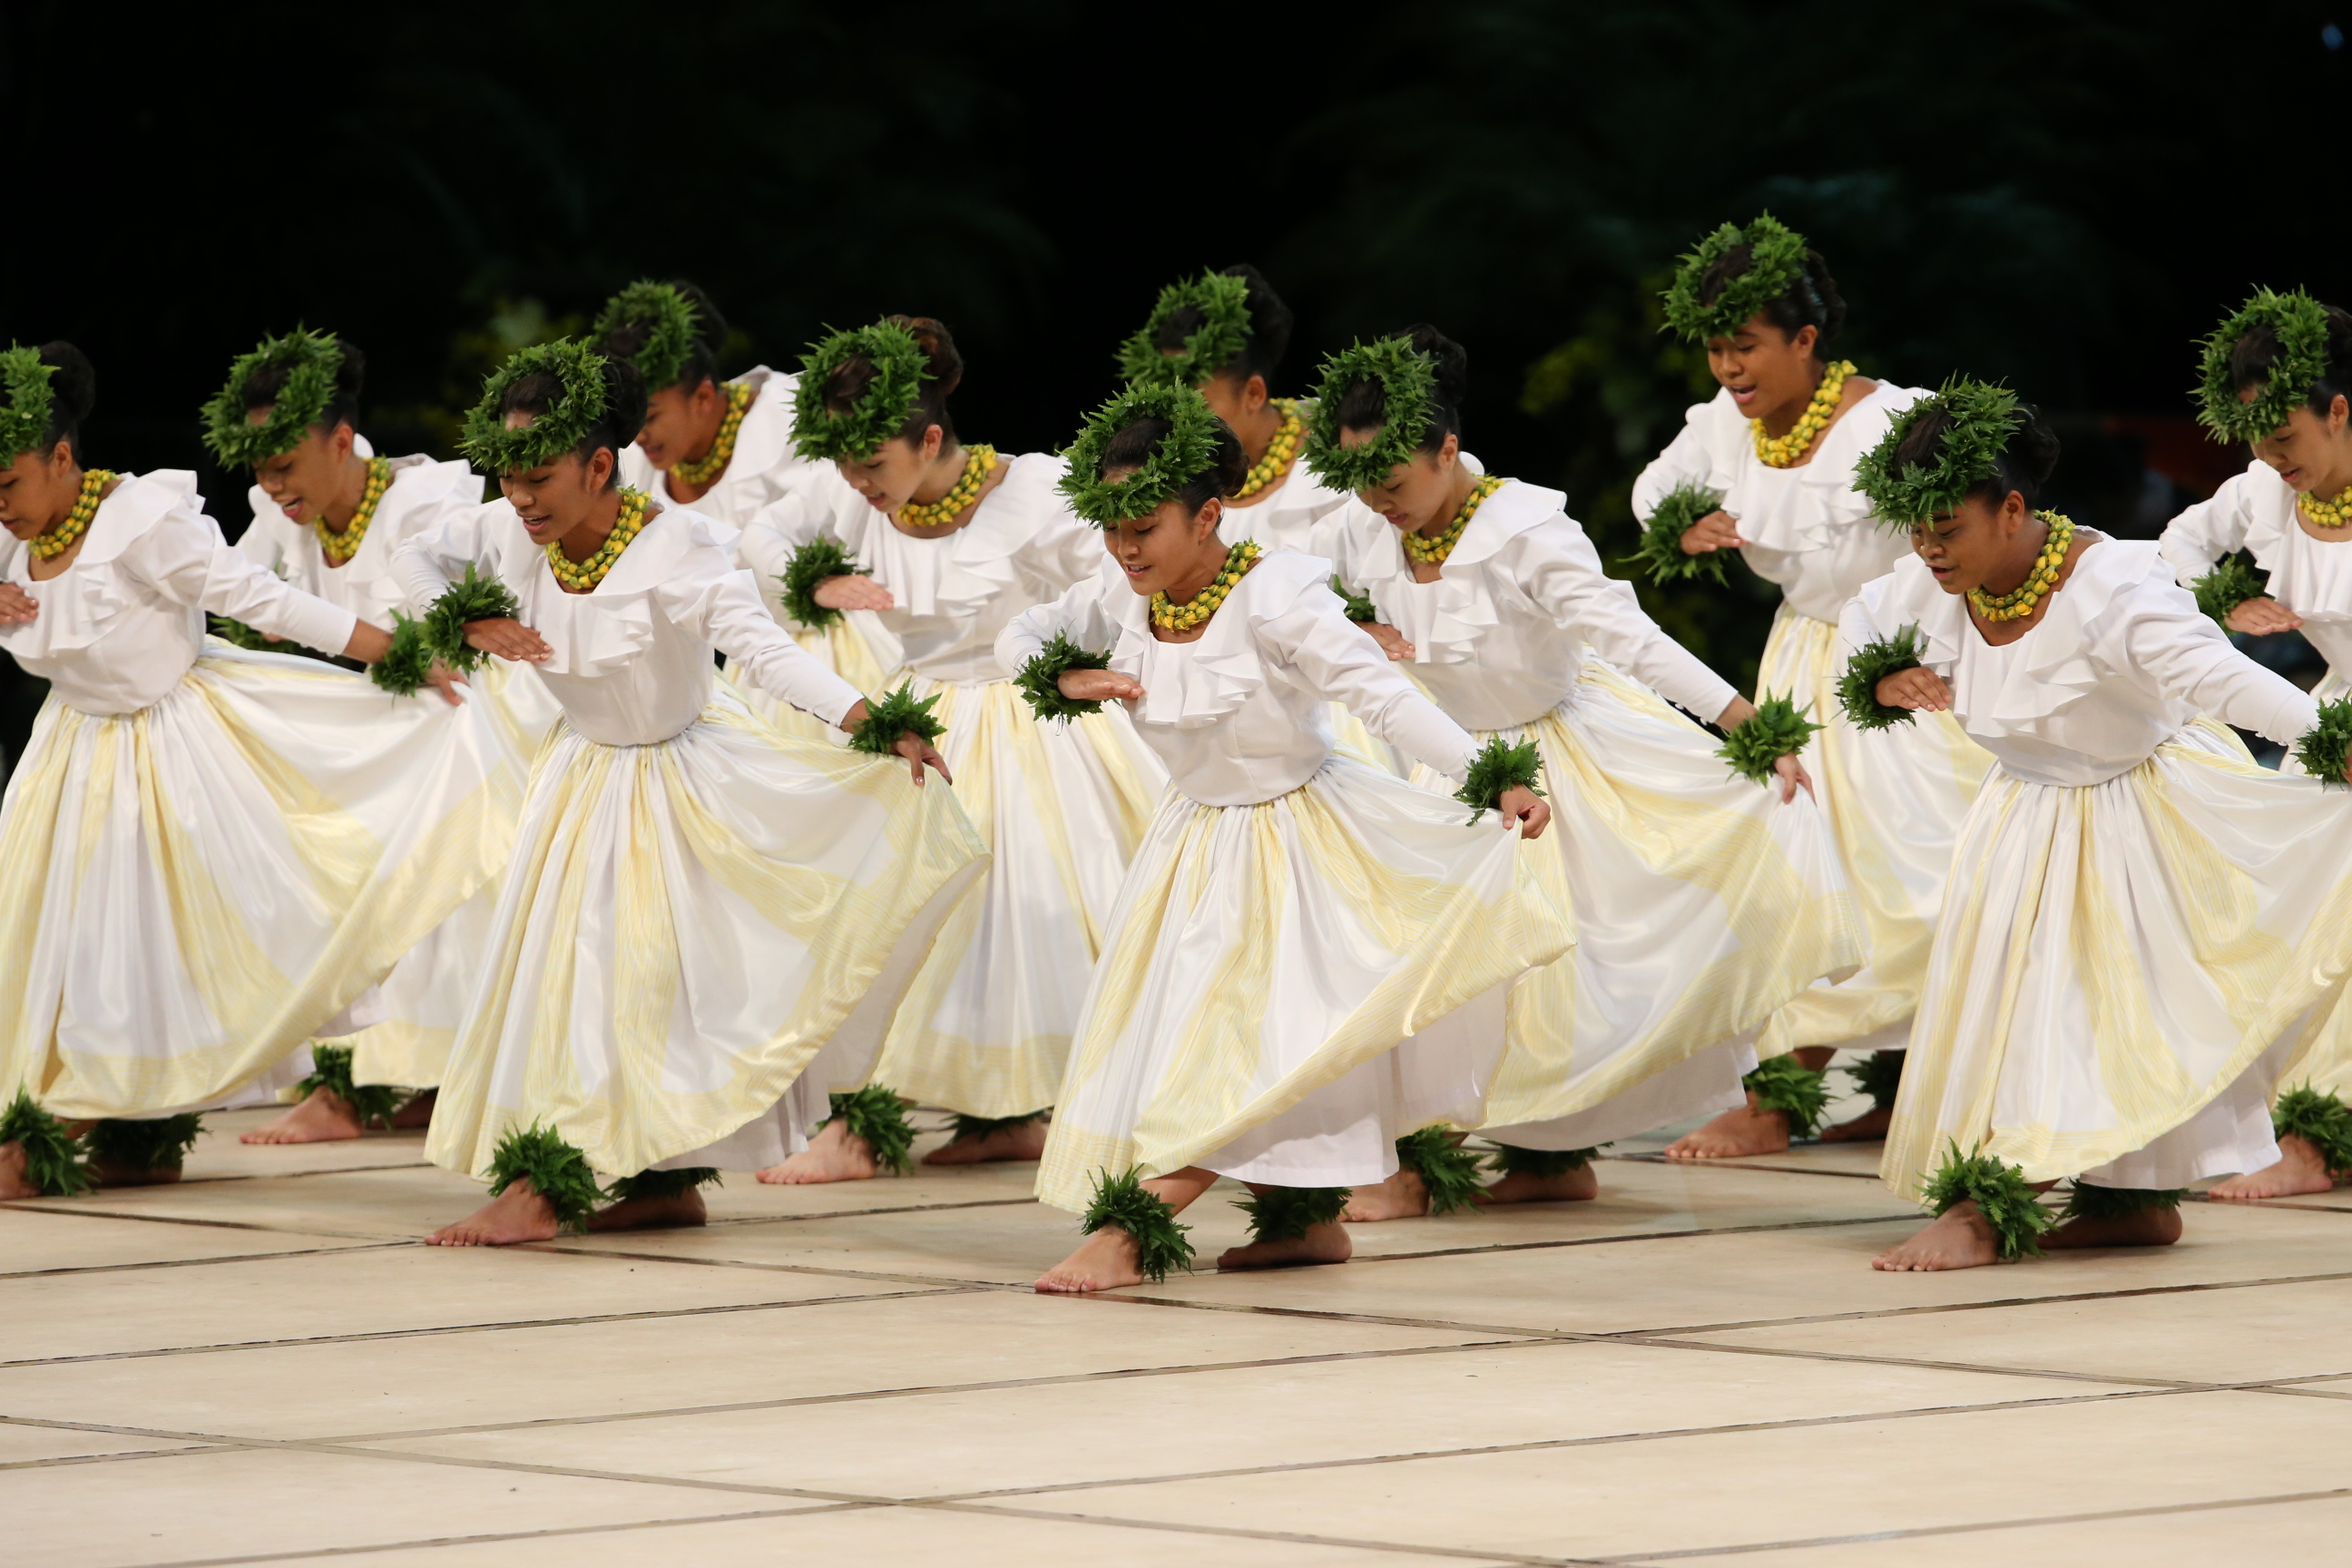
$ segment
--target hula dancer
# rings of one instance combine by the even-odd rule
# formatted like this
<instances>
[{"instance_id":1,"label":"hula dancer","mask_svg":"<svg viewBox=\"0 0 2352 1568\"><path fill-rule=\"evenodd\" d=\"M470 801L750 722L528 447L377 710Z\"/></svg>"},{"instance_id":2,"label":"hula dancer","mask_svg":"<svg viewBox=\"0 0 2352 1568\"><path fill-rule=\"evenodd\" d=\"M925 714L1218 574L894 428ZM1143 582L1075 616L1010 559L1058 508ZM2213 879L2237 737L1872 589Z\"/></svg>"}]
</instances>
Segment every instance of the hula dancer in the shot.
<instances>
[{"instance_id":1,"label":"hula dancer","mask_svg":"<svg viewBox=\"0 0 2352 1568\"><path fill-rule=\"evenodd\" d=\"M2057 1247L2166 1245L2181 1234L2178 1205L2189 1183L2278 1161L2267 1106L2312 1008L2337 987L2352 952L2352 803L2318 782L2261 770L2218 719L2303 748L2313 773L2340 782L2352 736L2352 708L2330 710L2234 649L2151 543L2105 539L2032 503L2058 453L2055 437L2007 390L1958 380L1903 414L1859 468L1859 482L1887 522L1909 525L1916 555L1865 588L1842 617L1849 706L1864 724L1902 725L1916 712L1950 711L1997 763L1960 828L1956 863L1970 869L1942 910L1880 1174L1895 1192L1925 1198L1937 1220L1875 1260L1882 1270L1930 1270L1980 1266ZM2071 1177L2066 1209L2053 1215L2036 1194Z\"/></svg>"},{"instance_id":2,"label":"hula dancer","mask_svg":"<svg viewBox=\"0 0 2352 1568\"><path fill-rule=\"evenodd\" d=\"M1037 1282L1043 1291L1093 1291L1156 1279L1191 1256L1174 1217L1223 1173L1250 1184L1254 1240L1219 1259L1224 1269L1343 1261L1351 1247L1339 1218L1349 1188L1379 1182L1396 1169L1396 1139L1435 1121L1474 1124L1499 1046L1504 993L1516 979L1566 952L1569 932L1545 910L1522 909L1516 871L1520 830L1538 835L1550 816L1533 790L1534 759L1475 742L1407 681L1347 619L1325 559L1221 541L1223 500L1246 473L1238 441L1193 391L1133 388L1090 418L1071 450L1066 485L1079 515L1107 530L1111 558L1094 579L1019 617L999 639L999 655L1050 707L1122 701L1173 781L1128 874L1107 931L1040 1170L1039 1196L1086 1216L1087 1241ZM1346 700L1381 737L1465 785L1471 809L1337 752L1326 715L1332 700Z\"/></svg>"},{"instance_id":3,"label":"hula dancer","mask_svg":"<svg viewBox=\"0 0 2352 1568\"><path fill-rule=\"evenodd\" d=\"M388 634L411 607L390 562L399 543L480 502L481 484L463 461L439 462L425 456L379 457L355 429L365 363L358 348L343 339L299 329L237 358L222 390L204 409L205 441L224 468L253 470L252 521L235 547L247 559ZM478 890L399 963L381 986L350 1010L358 1029L311 1047L314 1089L284 1116L241 1137L247 1143L293 1143L357 1138L371 1121L401 1127L423 1127L488 941L495 886ZM490 710L460 721L488 723L491 746L504 755L509 814L518 808L530 758L556 710L536 679L518 666L512 678L495 676L469 694ZM437 668L429 678L453 706L462 683ZM247 628L223 621L219 629L244 646L268 648Z\"/></svg>"},{"instance_id":4,"label":"hula dancer","mask_svg":"<svg viewBox=\"0 0 2352 1568\"><path fill-rule=\"evenodd\" d=\"M1485 1106L1501 1182L1471 1194L1448 1178L1472 1157L1422 1131L1400 1150L1401 1171L1381 1188L1358 1191L1345 1217L1375 1220L1420 1215L1465 1197L1486 1203L1593 1196L1593 1147L1652 1127L1744 1104L1741 1074L1755 1065L1754 1031L1817 977L1853 966L1855 938L1832 844L1796 756L1806 729L1784 703L1765 716L1643 613L1629 585L1610 577L1559 492L1468 469L1458 450L1467 355L1431 327L1351 347L1326 363L1307 462L1328 482L1351 486L1359 501L1339 536L1341 580L1380 613L1365 628L1481 744L1532 748L1559 831L1522 851L1525 872L1555 907L1575 912L1576 947L1511 990L1507 1047ZM1727 771L1717 742L1660 699L1660 694L1729 731L1747 777Z\"/></svg>"},{"instance_id":5,"label":"hula dancer","mask_svg":"<svg viewBox=\"0 0 2352 1568\"><path fill-rule=\"evenodd\" d=\"M1815 779L1862 925L1864 967L1839 983L1818 984L1791 1001L1764 1029L1748 1104L1730 1110L1669 1147L1669 1157L1706 1159L1775 1152L1811 1127L1826 1097L1821 1071L1836 1047L1879 1052L1862 1076L1879 1103L1869 1114L1820 1134L1829 1141L1883 1137L1892 1100L1906 1037L1951 859L1951 838L1990 761L1940 711L1894 731L1864 732L1843 714L1837 697L1836 620L1846 600L1903 555L1903 542L1876 526L1869 501L1854 488L1854 466L1921 393L1864 377L1828 353L1846 309L1822 258L1767 213L1743 228L1725 224L1684 258L1664 299L1668 323L1687 341L1703 343L1721 393L1687 412L1685 428L1635 481L1633 507L1647 521L1641 552L1657 580L1724 572L1720 552L1736 549L1748 566L1784 593L1757 679L1759 695L1783 697L1821 727L1802 754Z\"/></svg>"},{"instance_id":6,"label":"hula dancer","mask_svg":"<svg viewBox=\"0 0 2352 1568\"><path fill-rule=\"evenodd\" d=\"M617 453L644 415L635 368L568 341L518 353L491 380L466 427L465 450L499 480L505 498L404 544L396 561L437 649L463 663L472 651L534 664L564 713L537 761L494 919L494 951L454 1051L426 1147L434 1162L493 1182L490 1203L430 1238L446 1246L544 1240L567 1227L700 1224L700 1186L725 1168L751 1169L781 1160L828 1110L826 1087L857 1088L869 1069L892 1008L947 912L985 863L950 791L919 787L938 725L904 696L869 704L779 630L734 563L723 526L616 482ZM714 647L766 690L856 734L856 751L779 737L715 677Z\"/></svg>"},{"instance_id":7,"label":"hula dancer","mask_svg":"<svg viewBox=\"0 0 2352 1568\"><path fill-rule=\"evenodd\" d=\"M812 458L831 460L858 499L856 510L773 507L747 527L740 550L765 574L792 584L795 618L806 624L856 603L869 608L903 654L902 670L941 724L957 795L993 855L986 879L946 926L898 1011L858 1119L845 1115L761 1180L793 1184L861 1179L877 1174L876 1134L898 1148L909 1137L898 1095L955 1113L955 1137L926 1158L930 1164L1035 1159L1121 875L1165 787L1166 773L1118 709L1040 725L994 655L997 636L1015 616L1099 572L1102 536L1075 515L1058 489L1067 465L1045 453L1010 457L960 442L947 404L964 370L948 328L929 319L896 316L815 344L803 370L796 441Z\"/></svg>"},{"instance_id":8,"label":"hula dancer","mask_svg":"<svg viewBox=\"0 0 2352 1568\"><path fill-rule=\"evenodd\" d=\"M394 640L353 614L266 573L225 542L186 472L113 473L83 466L79 430L95 399L95 373L69 343L0 353L0 645L51 688L0 811L0 1095L20 1096L6 1121L19 1152L60 1146L52 1118L98 1120L89 1148L106 1182L175 1180L200 1110L233 1098L271 1098L304 1071L300 1048L348 1007L495 874L514 826L494 747L437 699L400 698L317 659L245 650L204 635L207 612L299 646L372 663ZM51 1183L67 1165L43 1158Z\"/></svg>"},{"instance_id":9,"label":"hula dancer","mask_svg":"<svg viewBox=\"0 0 2352 1568\"><path fill-rule=\"evenodd\" d=\"M2249 445L2254 455L2246 470L2171 521L2159 542L2160 552L2202 607L2228 630L2258 636L2298 629L2328 664L2313 696L2323 702L2352 696L2352 552L2336 548L2352 540L2352 315L2297 290L2282 295L2264 289L2218 327L2203 346L2199 416L2219 438ZM2352 1112L2342 1098L2352 1079L2352 1008L2331 1008L2285 1076L2273 1115L2282 1157L2275 1164L2223 1181L2210 1191L2218 1199L2253 1200L2328 1191L2352 1163ZM2291 753L2280 771L2302 771ZM2252 569L2237 557L2250 552Z\"/></svg>"}]
</instances>

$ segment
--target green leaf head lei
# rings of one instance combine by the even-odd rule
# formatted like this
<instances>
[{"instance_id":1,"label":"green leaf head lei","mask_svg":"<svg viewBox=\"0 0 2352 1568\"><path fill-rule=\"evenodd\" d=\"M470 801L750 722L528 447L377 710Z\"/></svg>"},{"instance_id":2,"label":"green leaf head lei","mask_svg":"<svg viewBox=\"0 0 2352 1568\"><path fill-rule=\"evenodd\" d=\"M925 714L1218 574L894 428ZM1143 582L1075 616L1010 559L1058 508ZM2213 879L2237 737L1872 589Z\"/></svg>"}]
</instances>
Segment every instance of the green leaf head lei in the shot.
<instances>
[{"instance_id":1,"label":"green leaf head lei","mask_svg":"<svg viewBox=\"0 0 2352 1568\"><path fill-rule=\"evenodd\" d=\"M1880 524L1898 531L1956 510L1970 490L1995 474L2022 416L2017 394L2005 387L1955 375L1935 395L1919 400L1896 416L1882 438L1855 466L1855 487L1870 500ZM1948 419L1932 465L1900 459L1903 444L1922 422L1941 413Z\"/></svg>"},{"instance_id":2,"label":"green leaf head lei","mask_svg":"<svg viewBox=\"0 0 2352 1568\"><path fill-rule=\"evenodd\" d=\"M800 370L795 395L793 441L798 455L812 461L865 460L907 425L919 400L922 382L929 377L927 357L911 331L887 319L864 328L834 331L810 347ZM845 362L861 355L874 367L873 378L850 408L837 413L827 408L827 384Z\"/></svg>"},{"instance_id":3,"label":"green leaf head lei","mask_svg":"<svg viewBox=\"0 0 2352 1568\"><path fill-rule=\"evenodd\" d=\"M1385 482L1392 468L1413 459L1427 432L1439 371L1435 356L1415 348L1409 337L1392 336L1357 343L1326 360L1309 426L1305 460L1310 471L1330 488L1352 492ZM1364 382L1377 383L1382 393L1383 421L1376 437L1353 447L1342 445L1339 416L1339 406L1352 386Z\"/></svg>"},{"instance_id":4,"label":"green leaf head lei","mask_svg":"<svg viewBox=\"0 0 2352 1568\"><path fill-rule=\"evenodd\" d=\"M699 319L693 304L672 284L642 279L619 291L606 303L592 327L592 342L606 343L625 329L639 329L644 336L630 356L649 391L671 387L678 382L697 345Z\"/></svg>"},{"instance_id":5,"label":"green leaf head lei","mask_svg":"<svg viewBox=\"0 0 2352 1568\"><path fill-rule=\"evenodd\" d=\"M284 337L266 338L252 351L233 361L226 383L202 409L204 440L224 468L252 468L297 446L333 401L344 354L335 336L298 327ZM282 369L284 379L270 403L268 416L257 424L249 417L247 390L260 373Z\"/></svg>"},{"instance_id":6,"label":"green leaf head lei","mask_svg":"<svg viewBox=\"0 0 2352 1568\"><path fill-rule=\"evenodd\" d=\"M1217 273L1204 273L1199 278L1164 287L1144 325L1121 345L1117 355L1120 375L1130 384L1160 384L1194 388L1241 357L1251 339L1251 319L1247 309L1248 279ZM1171 353L1160 347L1160 334L1171 318L1189 308L1198 312L1199 327L1184 337L1181 350Z\"/></svg>"},{"instance_id":7,"label":"green leaf head lei","mask_svg":"<svg viewBox=\"0 0 2352 1568\"><path fill-rule=\"evenodd\" d=\"M539 467L577 448L604 417L608 405L604 357L583 342L567 338L520 350L486 380L483 395L466 418L459 448L478 470L495 476ZM541 372L554 376L562 391L549 407L525 425L509 428L499 407L509 389L525 377Z\"/></svg>"},{"instance_id":8,"label":"green leaf head lei","mask_svg":"<svg viewBox=\"0 0 2352 1568\"><path fill-rule=\"evenodd\" d=\"M2326 307L2300 289L2281 294L2265 288L2258 289L2241 309L2220 324L2202 344L2198 419L2222 440L2252 443L2263 439L2285 424L2295 408L2305 405L2312 387L2328 370L2328 321ZM2275 344L2272 365L2249 401L2242 401L2231 372L2231 360L2241 341L2250 333L2267 328Z\"/></svg>"},{"instance_id":9,"label":"green leaf head lei","mask_svg":"<svg viewBox=\"0 0 2352 1568\"><path fill-rule=\"evenodd\" d=\"M0 408L0 461L12 461L16 455L41 447L54 410L54 394L49 384L55 369L41 359L37 349L13 343L0 357L0 392L5 392L5 405Z\"/></svg>"},{"instance_id":10,"label":"green leaf head lei","mask_svg":"<svg viewBox=\"0 0 2352 1568\"><path fill-rule=\"evenodd\" d=\"M1160 384L1131 386L1090 416L1065 454L1068 466L1057 485L1077 516L1103 530L1147 515L1218 464L1221 422L1192 386ZM1102 460L1114 439L1129 426L1150 420L1166 421L1171 426L1144 463L1121 479L1101 478Z\"/></svg>"},{"instance_id":11,"label":"green leaf head lei","mask_svg":"<svg viewBox=\"0 0 2352 1568\"><path fill-rule=\"evenodd\" d=\"M1804 237L1765 212L1745 227L1727 222L1702 239L1695 249L1679 258L1676 272L1662 297L1667 324L1687 342L1701 342L1713 336L1730 336L1805 275L1807 247ZM1707 273L1728 253L1743 245L1749 248L1749 263L1746 269L1727 280L1713 300L1702 300L1701 289Z\"/></svg>"}]
</instances>

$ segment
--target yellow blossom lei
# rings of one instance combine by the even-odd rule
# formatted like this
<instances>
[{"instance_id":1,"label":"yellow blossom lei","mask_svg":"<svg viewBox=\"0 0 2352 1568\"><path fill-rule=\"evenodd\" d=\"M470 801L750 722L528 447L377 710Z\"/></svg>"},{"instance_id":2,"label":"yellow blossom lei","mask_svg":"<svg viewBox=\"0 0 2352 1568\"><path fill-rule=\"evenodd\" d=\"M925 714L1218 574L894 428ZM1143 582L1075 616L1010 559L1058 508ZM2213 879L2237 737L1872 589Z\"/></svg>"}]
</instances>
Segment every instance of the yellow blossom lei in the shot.
<instances>
[{"instance_id":1,"label":"yellow blossom lei","mask_svg":"<svg viewBox=\"0 0 2352 1568\"><path fill-rule=\"evenodd\" d=\"M724 473L730 460L744 416L754 397L754 390L748 383L733 382L725 384L729 405L710 449L701 459L676 463L670 471L675 479L698 489L710 485Z\"/></svg>"},{"instance_id":2,"label":"yellow blossom lei","mask_svg":"<svg viewBox=\"0 0 2352 1568\"><path fill-rule=\"evenodd\" d=\"M1409 531L1402 535L1403 546L1410 560L1420 563L1441 564L1449 557L1482 502L1507 482L1501 476L1488 475L1483 477L1475 484L1464 504L1445 530L1433 538Z\"/></svg>"},{"instance_id":3,"label":"yellow blossom lei","mask_svg":"<svg viewBox=\"0 0 2352 1568\"><path fill-rule=\"evenodd\" d=\"M1244 483L1230 499L1234 503L1244 502L1286 476L1305 443L1306 427L1297 399L1274 399L1273 405L1282 414L1283 422L1271 438L1265 455L1249 469Z\"/></svg>"},{"instance_id":4,"label":"yellow blossom lei","mask_svg":"<svg viewBox=\"0 0 2352 1568\"><path fill-rule=\"evenodd\" d=\"M626 547L641 531L646 520L647 494L625 486L621 488L621 510L613 531L589 558L575 563L562 552L560 542L549 542L544 548L552 572L563 588L573 593L589 593L602 582Z\"/></svg>"},{"instance_id":5,"label":"yellow blossom lei","mask_svg":"<svg viewBox=\"0 0 2352 1568\"><path fill-rule=\"evenodd\" d=\"M1782 437L1769 437L1761 418L1749 421L1756 455L1759 461L1772 468L1788 468L1802 458L1830 421L1842 398L1844 383L1856 370L1852 362L1839 361L1827 367L1812 398L1792 429Z\"/></svg>"},{"instance_id":6,"label":"yellow blossom lei","mask_svg":"<svg viewBox=\"0 0 2352 1568\"><path fill-rule=\"evenodd\" d=\"M908 501L893 517L903 527L926 530L946 526L973 502L987 477L998 464L998 453L992 447L976 446L967 448L967 460L963 472L950 491L937 501L927 503Z\"/></svg>"},{"instance_id":7,"label":"yellow blossom lei","mask_svg":"<svg viewBox=\"0 0 2352 1568\"><path fill-rule=\"evenodd\" d=\"M1150 614L1152 624L1160 629L1184 631L1203 625L1212 617L1236 584L1259 561L1263 551L1255 542L1244 541L1233 546L1223 567L1212 583L1181 606L1170 600L1164 592L1155 592L1150 600Z\"/></svg>"},{"instance_id":8,"label":"yellow blossom lei","mask_svg":"<svg viewBox=\"0 0 2352 1568\"><path fill-rule=\"evenodd\" d=\"M349 563L360 550L374 513L392 479L391 458L382 457L366 458L367 475L361 501L342 531L330 529L322 515L311 523L329 567L340 567Z\"/></svg>"},{"instance_id":9,"label":"yellow blossom lei","mask_svg":"<svg viewBox=\"0 0 2352 1568\"><path fill-rule=\"evenodd\" d=\"M2332 529L2343 527L2352 522L2352 489L2347 489L2331 499L2324 500L2315 494L2304 494L2298 498L2298 504L2304 517L2316 527Z\"/></svg>"},{"instance_id":10,"label":"yellow blossom lei","mask_svg":"<svg viewBox=\"0 0 2352 1568\"><path fill-rule=\"evenodd\" d=\"M1969 589L1967 596L1971 606L1986 620L1996 623L2022 619L2032 615L2040 600L2054 587L2071 542L2074 526L2068 518L2051 510L2034 513L2048 526L2045 542L2023 584L2010 593L1997 596L1987 595L1980 586Z\"/></svg>"},{"instance_id":11,"label":"yellow blossom lei","mask_svg":"<svg viewBox=\"0 0 2352 1568\"><path fill-rule=\"evenodd\" d=\"M26 542L36 558L49 560L72 548L86 532L100 502L103 489L115 476L111 470L87 469L79 492L66 519L50 530Z\"/></svg>"}]
</instances>

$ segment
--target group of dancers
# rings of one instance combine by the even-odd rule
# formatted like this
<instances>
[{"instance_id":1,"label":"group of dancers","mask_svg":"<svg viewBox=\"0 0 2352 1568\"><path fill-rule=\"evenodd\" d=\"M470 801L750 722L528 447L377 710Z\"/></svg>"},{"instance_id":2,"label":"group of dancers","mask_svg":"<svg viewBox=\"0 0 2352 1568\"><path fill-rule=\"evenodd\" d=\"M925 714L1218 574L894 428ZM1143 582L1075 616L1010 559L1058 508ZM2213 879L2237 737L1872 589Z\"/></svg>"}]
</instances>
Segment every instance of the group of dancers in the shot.
<instances>
[{"instance_id":1,"label":"group of dancers","mask_svg":"<svg viewBox=\"0 0 2352 1568\"><path fill-rule=\"evenodd\" d=\"M0 821L0 1198L174 1180L207 1110L286 1102L247 1142L300 1143L423 1125L431 1161L488 1184L487 1203L429 1237L460 1247L705 1220L702 1188L731 1171L793 1184L907 1172L922 1106L954 1117L929 1165L1034 1160L1042 1200L1082 1216L1080 1241L1040 1290L1131 1287L1194 1262L1180 1215L1223 1175L1246 1185L1250 1236L1219 1268L1341 1262L1352 1223L1595 1196L1601 1146L1692 1121L1669 1158L1738 1159L1808 1136L1885 1142L1883 1180L1936 1216L1876 1266L1924 1270L2178 1237L2185 1188L2246 1199L2326 1190L2351 1163L2352 962L2351 702L2352 316L2301 293L2259 292L2204 342L2200 417L2254 460L2150 543L2107 538L2037 505L2058 443L2011 391L1958 377L1933 392L1870 379L1832 353L1846 309L1822 256L1769 215L1707 235L1676 269L1664 308L1721 384L1636 482L1643 569L1723 583L1729 552L1784 593L1751 700L1663 633L1550 489L1488 471L1464 445L1465 351L1425 324L1332 354L1309 398L1274 395L1292 316L1248 265L1172 284L1117 356L1123 384L1057 456L967 444L950 407L964 366L946 325L895 314L814 343L797 372L719 373L727 322L690 283L633 284L586 334L514 353L465 420L462 463L376 453L362 435L360 347L299 328L237 359L201 420L220 463L253 470L253 525L228 544L187 472L112 473L82 461L96 374L68 342L0 353L0 647L51 685ZM2331 666L2309 694L2242 655L2227 636L2302 627ZM1843 1047L1874 1109L1825 1129L1827 1059ZM2277 771L2257 766L2231 726L2288 748Z\"/></svg>"}]
</instances>

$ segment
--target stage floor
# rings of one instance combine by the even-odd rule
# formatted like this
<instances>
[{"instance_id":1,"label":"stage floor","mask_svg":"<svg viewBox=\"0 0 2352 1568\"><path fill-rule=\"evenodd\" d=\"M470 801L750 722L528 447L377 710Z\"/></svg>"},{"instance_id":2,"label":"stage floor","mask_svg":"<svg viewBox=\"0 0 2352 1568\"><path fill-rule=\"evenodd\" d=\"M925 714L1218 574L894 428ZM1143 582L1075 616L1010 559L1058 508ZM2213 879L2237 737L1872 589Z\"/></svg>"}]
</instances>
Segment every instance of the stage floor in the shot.
<instances>
[{"instance_id":1,"label":"stage floor","mask_svg":"<svg viewBox=\"0 0 2352 1568\"><path fill-rule=\"evenodd\" d=\"M579 1239L506 1251L430 1249L415 1238L471 1207L478 1189L423 1163L421 1133L285 1150L240 1147L247 1113L214 1117L181 1185L6 1205L0 1228L0 1560L28 1566L351 1562L376 1568L714 1568L826 1561L971 1568L1051 1562L1264 1568L1572 1563L2021 1568L2338 1560L2352 1517L2352 1193L2254 1206L2192 1204L2181 1245L1931 1276L1874 1274L1867 1259L1919 1221L1873 1180L1877 1148L1813 1147L1728 1167L1665 1166L1647 1139L1603 1161L1599 1201L1358 1227L1353 1263L1281 1274L1197 1275L1100 1299L1039 1298L1027 1283L1072 1246L1074 1222L1028 1198L1031 1168L996 1166L824 1187L764 1188L740 1175L713 1194L708 1229ZM1186 1216L1206 1261L1244 1230L1222 1186Z\"/></svg>"}]
</instances>

